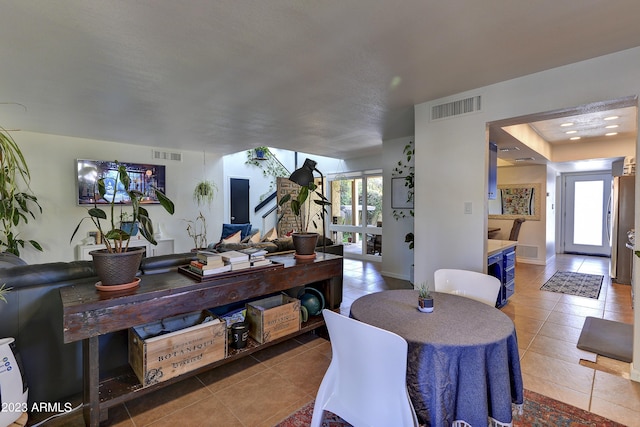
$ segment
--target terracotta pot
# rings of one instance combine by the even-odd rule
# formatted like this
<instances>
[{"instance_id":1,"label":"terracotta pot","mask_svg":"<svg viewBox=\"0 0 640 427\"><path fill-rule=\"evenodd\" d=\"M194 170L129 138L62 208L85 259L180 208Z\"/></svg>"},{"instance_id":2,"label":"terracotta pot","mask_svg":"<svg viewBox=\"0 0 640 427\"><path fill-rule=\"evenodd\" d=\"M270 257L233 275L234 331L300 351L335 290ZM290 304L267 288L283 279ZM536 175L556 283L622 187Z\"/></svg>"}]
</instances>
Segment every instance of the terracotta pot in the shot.
<instances>
[{"instance_id":1,"label":"terracotta pot","mask_svg":"<svg viewBox=\"0 0 640 427\"><path fill-rule=\"evenodd\" d=\"M127 252L117 253L110 253L105 249L96 250L89 253L93 258L94 267L102 286L110 286L130 283L134 281L145 251L145 247L130 248Z\"/></svg>"},{"instance_id":2,"label":"terracotta pot","mask_svg":"<svg viewBox=\"0 0 640 427\"><path fill-rule=\"evenodd\" d=\"M318 233L293 233L292 235L293 243L296 254L301 255L311 255L315 253L315 249L317 244L318 237L319 237Z\"/></svg>"}]
</instances>

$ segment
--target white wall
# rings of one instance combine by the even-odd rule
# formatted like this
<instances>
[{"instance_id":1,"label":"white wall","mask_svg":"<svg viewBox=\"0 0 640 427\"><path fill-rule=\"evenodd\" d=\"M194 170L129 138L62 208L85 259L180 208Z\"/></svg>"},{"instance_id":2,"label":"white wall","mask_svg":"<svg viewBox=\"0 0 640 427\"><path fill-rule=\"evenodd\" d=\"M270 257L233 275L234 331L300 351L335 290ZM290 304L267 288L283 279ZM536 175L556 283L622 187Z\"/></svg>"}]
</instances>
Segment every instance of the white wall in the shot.
<instances>
[{"instance_id":1,"label":"white wall","mask_svg":"<svg viewBox=\"0 0 640 427\"><path fill-rule=\"evenodd\" d=\"M433 277L435 269L445 267L466 268L482 272L486 267L487 184L488 158L486 123L502 119L619 98L640 93L640 79L636 76L640 65L640 47L511 80L415 106L416 167L416 214L415 279L417 283ZM477 113L434 122L430 121L431 106L481 94L483 110ZM640 381L640 310L635 311L634 367L631 375ZM466 201L473 203L473 213L468 216L462 212ZM640 221L640 206L636 206L636 228ZM640 293L636 293L635 306L640 306ZM635 257L635 268L640 268L640 264Z\"/></svg>"},{"instance_id":2,"label":"white wall","mask_svg":"<svg viewBox=\"0 0 640 427\"><path fill-rule=\"evenodd\" d=\"M413 218L409 216L405 218L395 219L392 214L393 210L391 206L391 184L392 172L399 160L404 160L406 156L402 151L409 142L414 140L413 136L402 138L384 141L383 146L382 165L384 172L383 178L384 182L383 215L383 246L382 267L381 271L383 275L408 280L410 279L410 269L413 262L413 250L409 250L409 245L403 240L406 234L413 231Z\"/></svg>"},{"instance_id":3,"label":"white wall","mask_svg":"<svg viewBox=\"0 0 640 427\"><path fill-rule=\"evenodd\" d=\"M176 252L189 251L193 244L186 232L186 224L182 219L195 219L199 210L191 195L196 183L203 179L203 153L178 150L183 156L183 162L153 161L150 147L20 131L11 133L24 154L32 176L31 188L36 195L43 209L43 214L19 230L23 239L35 239L45 248L42 253L27 247L21 251L21 257L31 264L58 261L70 261L75 259L75 246L95 227L87 219L72 243L68 242L77 224L86 213L86 208L76 205L77 194L75 184L75 159L80 158L103 160L114 160L167 165L167 194L176 204L175 214L171 217L159 204L147 207L156 228L160 227L166 237L175 239L174 248ZM213 180L220 186L223 168L218 156L207 154L207 179ZM207 219L210 231L221 229L222 217L216 212L215 203L221 201L218 193L211 208L202 210Z\"/></svg>"}]
</instances>

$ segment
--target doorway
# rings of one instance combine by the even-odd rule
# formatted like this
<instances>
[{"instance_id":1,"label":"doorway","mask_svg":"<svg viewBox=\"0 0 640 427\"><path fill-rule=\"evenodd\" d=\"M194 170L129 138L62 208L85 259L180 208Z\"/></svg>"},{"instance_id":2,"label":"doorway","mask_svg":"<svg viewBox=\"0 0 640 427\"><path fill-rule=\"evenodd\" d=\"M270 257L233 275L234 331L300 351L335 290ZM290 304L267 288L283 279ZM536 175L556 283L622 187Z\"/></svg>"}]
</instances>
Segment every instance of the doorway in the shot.
<instances>
[{"instance_id":1,"label":"doorway","mask_svg":"<svg viewBox=\"0 0 640 427\"><path fill-rule=\"evenodd\" d=\"M245 224L250 222L249 217L249 179L230 178L230 224Z\"/></svg>"},{"instance_id":2,"label":"doorway","mask_svg":"<svg viewBox=\"0 0 640 427\"><path fill-rule=\"evenodd\" d=\"M562 226L563 252L577 254L604 256L611 256L611 245L610 236L611 230L609 212L611 193L611 173L566 174L562 175L563 200L561 216L563 221Z\"/></svg>"}]
</instances>

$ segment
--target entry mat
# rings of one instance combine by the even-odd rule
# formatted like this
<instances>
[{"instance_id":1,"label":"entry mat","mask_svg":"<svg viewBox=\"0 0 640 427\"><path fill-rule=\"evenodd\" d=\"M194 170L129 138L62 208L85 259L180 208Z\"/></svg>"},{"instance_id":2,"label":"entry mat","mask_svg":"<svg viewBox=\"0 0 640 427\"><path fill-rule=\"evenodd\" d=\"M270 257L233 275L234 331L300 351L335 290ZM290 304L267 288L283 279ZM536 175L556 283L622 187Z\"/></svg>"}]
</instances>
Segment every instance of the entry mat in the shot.
<instances>
[{"instance_id":1,"label":"entry mat","mask_svg":"<svg viewBox=\"0 0 640 427\"><path fill-rule=\"evenodd\" d=\"M597 299L599 295L603 279L603 275L596 275L573 272L557 271L540 289L542 290L567 294L591 298Z\"/></svg>"},{"instance_id":2,"label":"entry mat","mask_svg":"<svg viewBox=\"0 0 640 427\"><path fill-rule=\"evenodd\" d=\"M632 362L633 331L633 325L594 317L586 317L577 345L577 348L611 358L625 362Z\"/></svg>"}]
</instances>

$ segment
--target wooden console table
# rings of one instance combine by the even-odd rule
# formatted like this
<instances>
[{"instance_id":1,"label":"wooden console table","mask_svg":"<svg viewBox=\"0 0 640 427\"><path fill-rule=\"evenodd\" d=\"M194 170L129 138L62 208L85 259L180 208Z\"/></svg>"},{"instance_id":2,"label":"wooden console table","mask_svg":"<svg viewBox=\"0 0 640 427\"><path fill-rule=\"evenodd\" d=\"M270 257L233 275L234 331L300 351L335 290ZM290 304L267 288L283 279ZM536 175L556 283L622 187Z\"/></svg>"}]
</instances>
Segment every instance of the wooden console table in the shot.
<instances>
[{"instance_id":1,"label":"wooden console table","mask_svg":"<svg viewBox=\"0 0 640 427\"><path fill-rule=\"evenodd\" d=\"M312 330L325 324L321 316L313 316L303 324L298 332L262 345L252 342L245 349L231 350L226 358L178 377L147 387L143 387L129 366L123 367L123 373L107 378L100 378L99 361L99 336L176 315L208 308L213 308L243 301L313 283L319 285L329 301L340 301L342 297L334 294L342 291L331 285L332 279L342 279L343 261L341 256L318 252L316 260L298 262L290 255L272 256L271 260L284 264L284 268L270 268L253 271L240 272L237 276L219 278L200 282L176 272L144 276L138 288L123 292L98 292L92 282L69 286L60 289L63 311L64 343L83 340L83 409L86 426L98 426L100 421L107 419L109 408L180 380L250 354L258 350Z\"/></svg>"}]
</instances>

